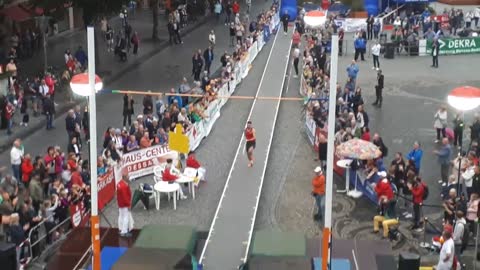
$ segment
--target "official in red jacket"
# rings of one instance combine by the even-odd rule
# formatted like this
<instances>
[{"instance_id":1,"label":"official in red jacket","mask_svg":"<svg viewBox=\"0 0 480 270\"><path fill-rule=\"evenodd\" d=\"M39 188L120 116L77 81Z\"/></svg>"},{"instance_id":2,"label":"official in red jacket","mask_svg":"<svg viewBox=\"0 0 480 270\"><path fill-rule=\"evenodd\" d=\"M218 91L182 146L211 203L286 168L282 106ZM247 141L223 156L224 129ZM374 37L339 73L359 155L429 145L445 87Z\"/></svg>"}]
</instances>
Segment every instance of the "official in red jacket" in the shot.
<instances>
[{"instance_id":1,"label":"official in red jacket","mask_svg":"<svg viewBox=\"0 0 480 270\"><path fill-rule=\"evenodd\" d=\"M378 182L375 187L375 191L377 194L377 198L379 199L379 203L385 203L392 200L394 196L392 188L390 183L387 178L384 178Z\"/></svg>"},{"instance_id":2,"label":"official in red jacket","mask_svg":"<svg viewBox=\"0 0 480 270\"><path fill-rule=\"evenodd\" d=\"M195 152L191 151L188 155L186 162L186 167L188 168L192 168L197 170L197 174L196 176L202 181L206 181L205 178L206 170L205 168L201 166L201 164L196 158Z\"/></svg>"},{"instance_id":3,"label":"official in red jacket","mask_svg":"<svg viewBox=\"0 0 480 270\"><path fill-rule=\"evenodd\" d=\"M420 213L421 207L423 203L424 191L425 193L424 185L421 181L420 177L418 177L414 180L413 184L409 182L407 185L411 192L412 193L413 201L414 223L411 229L418 230L420 229Z\"/></svg>"},{"instance_id":4,"label":"official in red jacket","mask_svg":"<svg viewBox=\"0 0 480 270\"><path fill-rule=\"evenodd\" d=\"M174 182L181 177L181 175L179 171L175 168L173 166L173 160L171 159L167 159L167 163L165 168L162 173L162 179L167 182L172 183ZM187 198L187 197L183 192L182 188L180 187L179 191L180 197L182 200Z\"/></svg>"},{"instance_id":5,"label":"official in red jacket","mask_svg":"<svg viewBox=\"0 0 480 270\"><path fill-rule=\"evenodd\" d=\"M128 174L124 174L121 179L117 185L117 201L119 209L119 214L118 223L119 233L121 237L132 237L130 232L133 228L134 223L133 218L131 214L131 208L132 194L129 185L129 178Z\"/></svg>"}]
</instances>

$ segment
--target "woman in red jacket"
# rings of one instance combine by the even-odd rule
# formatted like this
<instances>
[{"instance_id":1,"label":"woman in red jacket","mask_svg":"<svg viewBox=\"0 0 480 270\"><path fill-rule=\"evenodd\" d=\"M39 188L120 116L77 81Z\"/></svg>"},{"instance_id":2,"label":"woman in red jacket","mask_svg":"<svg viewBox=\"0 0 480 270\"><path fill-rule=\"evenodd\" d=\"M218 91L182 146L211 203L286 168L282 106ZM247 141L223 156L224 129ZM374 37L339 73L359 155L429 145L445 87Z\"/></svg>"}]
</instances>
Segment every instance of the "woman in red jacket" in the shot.
<instances>
[{"instance_id":1,"label":"woman in red jacket","mask_svg":"<svg viewBox=\"0 0 480 270\"><path fill-rule=\"evenodd\" d=\"M173 160L171 159L167 159L167 163L165 168L162 173L162 177L163 181L170 182L168 183L173 183L178 179L180 178L180 174L176 169L172 167L173 163ZM180 195L180 199L182 199L182 200L187 198L187 196L185 196L181 187L181 185L179 191Z\"/></svg>"},{"instance_id":2,"label":"woman in red jacket","mask_svg":"<svg viewBox=\"0 0 480 270\"><path fill-rule=\"evenodd\" d=\"M22 180L26 187L28 184L30 180L31 175L33 171L33 165L31 161L31 158L30 154L26 154L23 159L21 167L22 175Z\"/></svg>"},{"instance_id":3,"label":"woman in red jacket","mask_svg":"<svg viewBox=\"0 0 480 270\"><path fill-rule=\"evenodd\" d=\"M421 181L420 177L416 177L416 178L413 182L413 184L409 182L407 185L413 196L413 205L414 219L414 223L411 229L415 229L415 230L420 228L420 213L421 205L423 204L424 190L424 185Z\"/></svg>"},{"instance_id":4,"label":"woman in red jacket","mask_svg":"<svg viewBox=\"0 0 480 270\"><path fill-rule=\"evenodd\" d=\"M234 1L233 5L232 6L232 11L234 15L234 16L239 13L240 10L240 6L237 1Z\"/></svg>"},{"instance_id":5,"label":"woman in red jacket","mask_svg":"<svg viewBox=\"0 0 480 270\"><path fill-rule=\"evenodd\" d=\"M384 204L392 200L394 196L393 191L393 190L390 183L387 178L384 178L378 182L375 187L375 192L377 193L377 197L379 201L379 204ZM385 173L383 171L384 174L381 176L385 177Z\"/></svg>"}]
</instances>

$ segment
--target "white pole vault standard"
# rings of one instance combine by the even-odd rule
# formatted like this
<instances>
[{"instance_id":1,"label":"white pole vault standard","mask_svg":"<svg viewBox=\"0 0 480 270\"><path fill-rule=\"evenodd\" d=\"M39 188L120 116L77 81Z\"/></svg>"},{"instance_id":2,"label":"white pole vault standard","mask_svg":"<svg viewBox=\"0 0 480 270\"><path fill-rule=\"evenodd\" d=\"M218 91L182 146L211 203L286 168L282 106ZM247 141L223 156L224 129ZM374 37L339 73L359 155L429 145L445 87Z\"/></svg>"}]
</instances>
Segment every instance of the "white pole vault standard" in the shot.
<instances>
[{"instance_id":1,"label":"white pole vault standard","mask_svg":"<svg viewBox=\"0 0 480 270\"><path fill-rule=\"evenodd\" d=\"M331 257L332 235L331 231L332 225L332 203L334 163L334 151L335 117L336 97L338 62L338 35L334 34L332 37L331 43L330 70L330 84L329 99L328 128L327 151L327 160L325 202L325 221L323 237L323 243L324 243L322 255L322 269L324 270L331 269Z\"/></svg>"},{"instance_id":2,"label":"white pole vault standard","mask_svg":"<svg viewBox=\"0 0 480 270\"><path fill-rule=\"evenodd\" d=\"M94 27L88 27L87 30L88 56L88 70L89 84L91 93L89 96L89 129L90 141L89 145L90 149L90 161L91 187L91 217L92 251L93 249L92 264L94 270L100 270L100 237L99 228L98 205L98 194L97 171L97 151L96 147L97 139L96 105L95 74L95 57L94 34Z\"/></svg>"}]
</instances>

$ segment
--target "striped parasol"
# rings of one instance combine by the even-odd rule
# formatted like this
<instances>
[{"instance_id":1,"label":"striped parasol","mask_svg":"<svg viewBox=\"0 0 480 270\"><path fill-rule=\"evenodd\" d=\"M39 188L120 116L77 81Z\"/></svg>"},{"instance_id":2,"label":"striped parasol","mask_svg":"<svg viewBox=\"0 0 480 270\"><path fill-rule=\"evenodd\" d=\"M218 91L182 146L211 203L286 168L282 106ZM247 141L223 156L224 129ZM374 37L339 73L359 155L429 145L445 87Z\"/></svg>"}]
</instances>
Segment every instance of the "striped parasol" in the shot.
<instances>
[{"instance_id":1,"label":"striped parasol","mask_svg":"<svg viewBox=\"0 0 480 270\"><path fill-rule=\"evenodd\" d=\"M337 154L343 158L355 159L362 160L366 160L378 158L382 154L379 148L374 144L370 142L356 138L354 138L337 146L336 150Z\"/></svg>"}]
</instances>

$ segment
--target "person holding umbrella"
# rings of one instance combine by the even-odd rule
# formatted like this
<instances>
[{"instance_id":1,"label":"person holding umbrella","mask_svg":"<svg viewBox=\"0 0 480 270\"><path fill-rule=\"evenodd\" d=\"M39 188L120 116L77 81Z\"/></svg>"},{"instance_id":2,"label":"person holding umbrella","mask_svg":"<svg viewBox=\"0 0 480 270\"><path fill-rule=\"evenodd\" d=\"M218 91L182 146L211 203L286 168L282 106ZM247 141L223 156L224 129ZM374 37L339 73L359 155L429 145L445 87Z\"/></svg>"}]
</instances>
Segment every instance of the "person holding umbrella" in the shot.
<instances>
[{"instance_id":1,"label":"person holding umbrella","mask_svg":"<svg viewBox=\"0 0 480 270\"><path fill-rule=\"evenodd\" d=\"M130 232L133 228L134 223L133 218L131 214L131 208L132 194L129 185L129 177L126 173L122 175L122 178L117 185L117 201L119 210L119 214L118 223L119 233L121 237L130 237L132 236Z\"/></svg>"}]
</instances>

